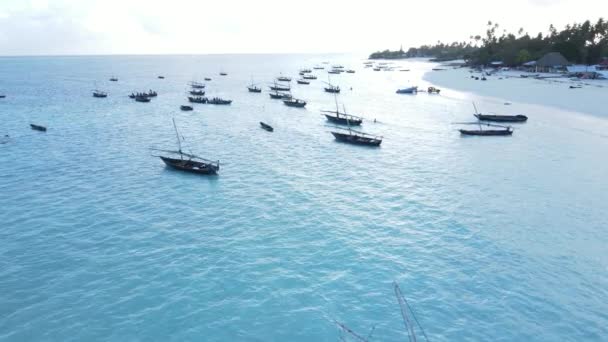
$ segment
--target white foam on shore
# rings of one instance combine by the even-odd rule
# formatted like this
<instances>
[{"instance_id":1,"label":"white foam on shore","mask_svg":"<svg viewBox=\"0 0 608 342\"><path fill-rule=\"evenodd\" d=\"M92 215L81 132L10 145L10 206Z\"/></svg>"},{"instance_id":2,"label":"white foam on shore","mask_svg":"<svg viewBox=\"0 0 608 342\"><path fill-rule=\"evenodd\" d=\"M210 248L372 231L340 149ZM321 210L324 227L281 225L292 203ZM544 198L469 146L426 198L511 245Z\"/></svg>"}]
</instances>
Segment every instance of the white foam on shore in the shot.
<instances>
[{"instance_id":1,"label":"white foam on shore","mask_svg":"<svg viewBox=\"0 0 608 342\"><path fill-rule=\"evenodd\" d=\"M446 87L458 91L472 93L479 96L492 97L509 102L517 102L552 107L573 112L577 112L608 119L608 80L589 80L575 81L565 78L536 79L532 78L520 78L521 72L502 72L496 75L488 76L486 81L472 79L470 75L481 76L479 72L472 73L466 68L426 72L422 78L438 87ZM582 85L581 89L570 89L570 85Z\"/></svg>"}]
</instances>

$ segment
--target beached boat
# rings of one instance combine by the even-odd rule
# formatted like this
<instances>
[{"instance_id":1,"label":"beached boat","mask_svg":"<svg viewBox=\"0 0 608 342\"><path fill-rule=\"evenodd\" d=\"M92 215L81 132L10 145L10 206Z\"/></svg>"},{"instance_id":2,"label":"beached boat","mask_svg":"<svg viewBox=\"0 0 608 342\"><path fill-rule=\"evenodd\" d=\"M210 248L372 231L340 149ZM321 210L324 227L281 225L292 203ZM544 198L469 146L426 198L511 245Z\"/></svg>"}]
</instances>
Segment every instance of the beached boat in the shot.
<instances>
[{"instance_id":1,"label":"beached boat","mask_svg":"<svg viewBox=\"0 0 608 342\"><path fill-rule=\"evenodd\" d=\"M109 95L107 93L99 90L93 90L93 97L98 98L105 98Z\"/></svg>"},{"instance_id":2,"label":"beached boat","mask_svg":"<svg viewBox=\"0 0 608 342\"><path fill-rule=\"evenodd\" d=\"M462 135L475 136L508 136L512 135L513 131L512 127L508 126L496 125L478 122L476 123L461 123L459 124L472 125L478 125L479 129L470 130L466 129L458 129ZM484 129L483 126L493 127L489 129ZM494 129L498 127L500 129Z\"/></svg>"},{"instance_id":3,"label":"beached boat","mask_svg":"<svg viewBox=\"0 0 608 342\"><path fill-rule=\"evenodd\" d=\"M273 127L263 122L260 122L260 126L264 129L270 132L273 132L274 131Z\"/></svg>"},{"instance_id":4,"label":"beached boat","mask_svg":"<svg viewBox=\"0 0 608 342\"><path fill-rule=\"evenodd\" d=\"M430 94L439 94L441 90L432 86L427 88L427 92Z\"/></svg>"},{"instance_id":5,"label":"beached boat","mask_svg":"<svg viewBox=\"0 0 608 342\"><path fill-rule=\"evenodd\" d=\"M309 85L310 83L311 82L305 79L298 79L297 82L298 84Z\"/></svg>"},{"instance_id":6,"label":"beached boat","mask_svg":"<svg viewBox=\"0 0 608 342\"><path fill-rule=\"evenodd\" d=\"M205 88L205 84L200 82L193 81L188 84L194 89L201 89Z\"/></svg>"},{"instance_id":7,"label":"beached boat","mask_svg":"<svg viewBox=\"0 0 608 342\"><path fill-rule=\"evenodd\" d=\"M44 126L34 124L30 124L31 129L34 130L44 132L48 131L46 130L48 129Z\"/></svg>"},{"instance_id":8,"label":"beached boat","mask_svg":"<svg viewBox=\"0 0 608 342\"><path fill-rule=\"evenodd\" d=\"M188 98L189 102L194 103L204 104L207 103L208 99L205 97L197 96L191 97L193 96L189 97Z\"/></svg>"},{"instance_id":9,"label":"beached boat","mask_svg":"<svg viewBox=\"0 0 608 342\"><path fill-rule=\"evenodd\" d=\"M181 171L205 175L215 175L219 172L220 166L220 161L211 161L201 157L192 154L184 153L182 150L181 142L185 139L178 133L174 118L173 123L176 134L178 146L178 151L162 150L153 149L156 150L172 154L172 156L157 156L169 167Z\"/></svg>"},{"instance_id":10,"label":"beached boat","mask_svg":"<svg viewBox=\"0 0 608 342\"><path fill-rule=\"evenodd\" d=\"M193 109L193 107L191 106L185 105L181 105L180 108L183 111L192 111Z\"/></svg>"},{"instance_id":11,"label":"beached boat","mask_svg":"<svg viewBox=\"0 0 608 342\"><path fill-rule=\"evenodd\" d=\"M307 103L306 101L299 99L298 99L291 97L292 98L284 99L283 101L285 105L292 107L303 108Z\"/></svg>"},{"instance_id":12,"label":"beached boat","mask_svg":"<svg viewBox=\"0 0 608 342\"><path fill-rule=\"evenodd\" d=\"M382 143L383 137L381 136L373 135L353 130L349 128L342 131L331 131L332 135L334 136L337 141L358 145L373 146L378 146Z\"/></svg>"},{"instance_id":13,"label":"beached boat","mask_svg":"<svg viewBox=\"0 0 608 342\"><path fill-rule=\"evenodd\" d=\"M414 87L402 88L404 89L399 89L395 92L398 94L415 94L418 92L418 88L417 86L412 86Z\"/></svg>"},{"instance_id":14,"label":"beached boat","mask_svg":"<svg viewBox=\"0 0 608 342\"><path fill-rule=\"evenodd\" d=\"M203 96L205 95L205 91L203 90L194 90L196 89L189 91L190 94L196 96Z\"/></svg>"},{"instance_id":15,"label":"beached boat","mask_svg":"<svg viewBox=\"0 0 608 342\"><path fill-rule=\"evenodd\" d=\"M217 97L215 97L207 100L207 104L222 105L230 105L232 102L232 100L227 100Z\"/></svg>"}]
</instances>

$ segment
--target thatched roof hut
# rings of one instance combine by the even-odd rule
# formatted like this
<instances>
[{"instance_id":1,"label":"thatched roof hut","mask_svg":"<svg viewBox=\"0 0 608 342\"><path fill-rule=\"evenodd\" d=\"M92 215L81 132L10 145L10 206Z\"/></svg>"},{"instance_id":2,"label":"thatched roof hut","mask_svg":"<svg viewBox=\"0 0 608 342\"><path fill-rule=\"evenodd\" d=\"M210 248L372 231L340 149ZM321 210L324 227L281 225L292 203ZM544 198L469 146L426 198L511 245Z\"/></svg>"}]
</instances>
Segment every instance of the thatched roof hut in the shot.
<instances>
[{"instance_id":1,"label":"thatched roof hut","mask_svg":"<svg viewBox=\"0 0 608 342\"><path fill-rule=\"evenodd\" d=\"M544 68L549 68L564 67L569 64L568 60L559 52L550 52L545 55L537 61L536 66Z\"/></svg>"}]
</instances>

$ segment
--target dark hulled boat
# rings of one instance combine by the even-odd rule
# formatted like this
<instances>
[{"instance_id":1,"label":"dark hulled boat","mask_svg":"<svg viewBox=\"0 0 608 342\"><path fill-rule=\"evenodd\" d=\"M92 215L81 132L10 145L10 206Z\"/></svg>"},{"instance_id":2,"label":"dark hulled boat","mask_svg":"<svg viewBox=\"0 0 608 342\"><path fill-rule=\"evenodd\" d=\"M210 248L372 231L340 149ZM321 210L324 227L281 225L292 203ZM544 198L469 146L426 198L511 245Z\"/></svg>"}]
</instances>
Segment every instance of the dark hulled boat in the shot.
<instances>
[{"instance_id":1,"label":"dark hulled boat","mask_svg":"<svg viewBox=\"0 0 608 342\"><path fill-rule=\"evenodd\" d=\"M306 80L315 80L318 78L315 75L311 74L307 74L302 77L302 78Z\"/></svg>"},{"instance_id":2,"label":"dark hulled boat","mask_svg":"<svg viewBox=\"0 0 608 342\"><path fill-rule=\"evenodd\" d=\"M299 84L305 85L309 85L310 83L310 81L308 81L305 79L298 79L297 82Z\"/></svg>"},{"instance_id":3,"label":"dark hulled boat","mask_svg":"<svg viewBox=\"0 0 608 342\"><path fill-rule=\"evenodd\" d=\"M272 132L274 131L273 127L263 122L260 122L260 124L261 128L262 128L267 131Z\"/></svg>"},{"instance_id":4,"label":"dark hulled boat","mask_svg":"<svg viewBox=\"0 0 608 342\"><path fill-rule=\"evenodd\" d=\"M207 81L211 81L212 79L213 78L205 77L204 80Z\"/></svg>"},{"instance_id":5,"label":"dark hulled boat","mask_svg":"<svg viewBox=\"0 0 608 342\"><path fill-rule=\"evenodd\" d=\"M270 92L269 95L271 99L288 99L292 97L291 94L286 93L277 91L272 91L274 92Z\"/></svg>"},{"instance_id":6,"label":"dark hulled boat","mask_svg":"<svg viewBox=\"0 0 608 342\"><path fill-rule=\"evenodd\" d=\"M347 143L359 145L372 146L379 146L382 142L383 137L369 134L348 129L343 132L330 131L336 140Z\"/></svg>"},{"instance_id":7,"label":"dark hulled boat","mask_svg":"<svg viewBox=\"0 0 608 342\"><path fill-rule=\"evenodd\" d=\"M151 101L151 99L149 97L145 96L137 96L134 98L136 102L138 102L147 103Z\"/></svg>"},{"instance_id":8,"label":"dark hulled boat","mask_svg":"<svg viewBox=\"0 0 608 342\"><path fill-rule=\"evenodd\" d=\"M332 93L340 93L340 88L339 86L335 86L330 84L329 83L327 87L324 87L325 92Z\"/></svg>"},{"instance_id":9,"label":"dark hulled boat","mask_svg":"<svg viewBox=\"0 0 608 342\"><path fill-rule=\"evenodd\" d=\"M118 80L118 78L117 78L113 76L113 78L112 76L109 80L112 82L117 82Z\"/></svg>"},{"instance_id":10,"label":"dark hulled boat","mask_svg":"<svg viewBox=\"0 0 608 342\"><path fill-rule=\"evenodd\" d=\"M48 131L46 130L48 129L44 126L34 124L30 124L31 129L34 130L44 132Z\"/></svg>"},{"instance_id":11,"label":"dark hulled boat","mask_svg":"<svg viewBox=\"0 0 608 342\"><path fill-rule=\"evenodd\" d=\"M335 97L336 111L324 110L321 111L328 121L337 124L352 126L358 126L362 124L363 118L356 116L347 114L344 104L343 106L343 112L340 112L337 99L337 94Z\"/></svg>"},{"instance_id":12,"label":"dark hulled boat","mask_svg":"<svg viewBox=\"0 0 608 342\"><path fill-rule=\"evenodd\" d=\"M282 85L278 84L275 82L274 84L269 86L270 89L274 91L290 91L290 86L288 85Z\"/></svg>"},{"instance_id":13,"label":"dark hulled boat","mask_svg":"<svg viewBox=\"0 0 608 342\"><path fill-rule=\"evenodd\" d=\"M501 122L526 122L528 118L527 116L523 115L496 115L484 114L479 113L473 115L478 119L482 121Z\"/></svg>"},{"instance_id":14,"label":"dark hulled boat","mask_svg":"<svg viewBox=\"0 0 608 342\"><path fill-rule=\"evenodd\" d=\"M178 143L178 151L158 150L160 151L170 153L175 155L176 157L158 156L166 165L176 170L199 174L206 175L216 175L220 169L220 165L219 161L211 161L195 155L182 152L181 145L181 141L184 137L180 137L176 127L175 120L173 121Z\"/></svg>"},{"instance_id":15,"label":"dark hulled boat","mask_svg":"<svg viewBox=\"0 0 608 342\"><path fill-rule=\"evenodd\" d=\"M201 89L205 88L205 84L199 82L193 81L188 84L194 89Z\"/></svg>"},{"instance_id":16,"label":"dark hulled boat","mask_svg":"<svg viewBox=\"0 0 608 342\"><path fill-rule=\"evenodd\" d=\"M220 72L219 75L222 76L226 76L229 75L225 72Z\"/></svg>"},{"instance_id":17,"label":"dark hulled boat","mask_svg":"<svg viewBox=\"0 0 608 342\"><path fill-rule=\"evenodd\" d=\"M286 82L291 82L292 79L289 77L283 76L279 76L278 78L277 76L277 81Z\"/></svg>"},{"instance_id":18,"label":"dark hulled boat","mask_svg":"<svg viewBox=\"0 0 608 342\"><path fill-rule=\"evenodd\" d=\"M261 88L254 85L250 85L249 87L248 85L248 91L254 93L261 93L262 91L262 89Z\"/></svg>"},{"instance_id":19,"label":"dark hulled boat","mask_svg":"<svg viewBox=\"0 0 608 342\"><path fill-rule=\"evenodd\" d=\"M473 136L509 136L513 134L513 129L509 126L505 126L489 124L483 124L478 122L476 123L461 123L463 124L474 125L478 125L479 129L470 130L468 129L459 129L459 131L462 135ZM499 128L501 129L493 129L495 128L487 129L482 129L483 126Z\"/></svg>"},{"instance_id":20,"label":"dark hulled boat","mask_svg":"<svg viewBox=\"0 0 608 342\"><path fill-rule=\"evenodd\" d=\"M194 103L204 104L208 102L208 100L206 97L196 96L191 96L189 97L188 98L189 102Z\"/></svg>"},{"instance_id":21,"label":"dark hulled boat","mask_svg":"<svg viewBox=\"0 0 608 342\"><path fill-rule=\"evenodd\" d=\"M306 101L299 99L294 98L292 97L293 98L284 99L283 101L285 105L292 107L303 108L307 103Z\"/></svg>"},{"instance_id":22,"label":"dark hulled boat","mask_svg":"<svg viewBox=\"0 0 608 342\"><path fill-rule=\"evenodd\" d=\"M181 105L180 108L183 111L192 111L193 109L193 107L191 106L185 105Z\"/></svg>"},{"instance_id":23,"label":"dark hulled boat","mask_svg":"<svg viewBox=\"0 0 608 342\"><path fill-rule=\"evenodd\" d=\"M207 104L222 105L230 105L232 102L232 100L228 100L222 99L218 97L215 97L207 100Z\"/></svg>"},{"instance_id":24,"label":"dark hulled boat","mask_svg":"<svg viewBox=\"0 0 608 342\"><path fill-rule=\"evenodd\" d=\"M93 90L93 97L98 98L105 98L109 95L107 93L99 90Z\"/></svg>"},{"instance_id":25,"label":"dark hulled boat","mask_svg":"<svg viewBox=\"0 0 608 342\"><path fill-rule=\"evenodd\" d=\"M161 75L157 76L158 79L165 79L165 77Z\"/></svg>"},{"instance_id":26,"label":"dark hulled boat","mask_svg":"<svg viewBox=\"0 0 608 342\"><path fill-rule=\"evenodd\" d=\"M196 96L203 96L205 95L205 91L203 90L193 90L189 91L190 94Z\"/></svg>"}]
</instances>

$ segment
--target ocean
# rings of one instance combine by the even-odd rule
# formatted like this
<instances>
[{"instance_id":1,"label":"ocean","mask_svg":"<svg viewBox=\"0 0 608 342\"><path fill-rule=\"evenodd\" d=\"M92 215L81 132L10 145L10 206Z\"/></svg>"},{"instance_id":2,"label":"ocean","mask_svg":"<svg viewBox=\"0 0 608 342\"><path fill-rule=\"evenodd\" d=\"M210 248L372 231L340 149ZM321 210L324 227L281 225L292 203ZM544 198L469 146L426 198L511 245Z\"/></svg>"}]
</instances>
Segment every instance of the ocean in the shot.
<instances>
[{"instance_id":1,"label":"ocean","mask_svg":"<svg viewBox=\"0 0 608 342\"><path fill-rule=\"evenodd\" d=\"M398 284L430 341L605 341L608 337L608 120L549 107L513 102L445 89L439 94L396 95L395 89L409 85L430 86L422 78L434 65L423 61L397 62L410 72L377 72L363 68L364 55L208 55L176 56L0 57L0 64L0 120L0 137L9 134L11 139L0 147L0 341L336 341L355 337L341 330L336 321L371 341L403 341L408 337L392 284ZM327 80L343 88L337 100L347 111L365 118L361 130L385 137L379 149L336 143L320 110L336 108L334 96L322 90ZM516 125L512 137L461 137L456 122L473 121L471 101L487 111L529 115L528 123ZM169 170L150 148L176 149L172 118L185 138L184 149L222 163L219 175L212 178ZM211 77L206 94L234 100L231 106L195 105L192 113L178 110L186 101L187 82ZM293 77L293 95L309 102L303 110L270 99L266 85L281 74ZM356 73L327 76L327 71L315 70L319 78L308 85L296 85L297 70L326 62L355 69ZM159 95L149 103L137 103L127 97L132 91L156 90ZM246 86L253 80L265 88L262 94L248 93ZM95 87L110 93L106 100L91 97ZM49 127L46 134L30 130L30 122ZM260 129L259 120L274 126L273 134Z\"/></svg>"}]
</instances>

